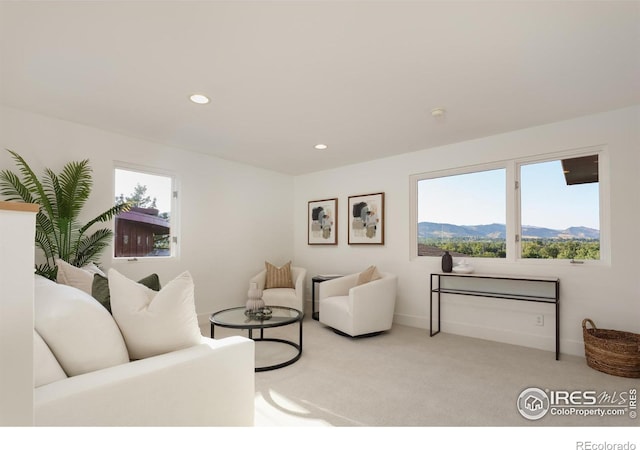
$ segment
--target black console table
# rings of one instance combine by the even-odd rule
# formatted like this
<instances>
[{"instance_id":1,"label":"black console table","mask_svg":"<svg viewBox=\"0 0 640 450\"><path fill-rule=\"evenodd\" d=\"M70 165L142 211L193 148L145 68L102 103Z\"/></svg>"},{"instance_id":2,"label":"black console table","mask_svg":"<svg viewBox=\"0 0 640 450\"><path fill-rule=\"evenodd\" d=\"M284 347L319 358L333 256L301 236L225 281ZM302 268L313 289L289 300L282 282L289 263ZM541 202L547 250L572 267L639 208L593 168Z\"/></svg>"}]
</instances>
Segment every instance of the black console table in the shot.
<instances>
[{"instance_id":1,"label":"black console table","mask_svg":"<svg viewBox=\"0 0 640 450\"><path fill-rule=\"evenodd\" d=\"M432 273L430 279L430 337L434 336L440 332L441 317L440 308L442 294L450 294L492 298L553 304L555 305L555 342L556 360L559 360L559 335L560 331L559 312L559 279L550 277L528 277L451 273ZM437 331L433 332L433 306L434 294L437 294Z\"/></svg>"}]
</instances>

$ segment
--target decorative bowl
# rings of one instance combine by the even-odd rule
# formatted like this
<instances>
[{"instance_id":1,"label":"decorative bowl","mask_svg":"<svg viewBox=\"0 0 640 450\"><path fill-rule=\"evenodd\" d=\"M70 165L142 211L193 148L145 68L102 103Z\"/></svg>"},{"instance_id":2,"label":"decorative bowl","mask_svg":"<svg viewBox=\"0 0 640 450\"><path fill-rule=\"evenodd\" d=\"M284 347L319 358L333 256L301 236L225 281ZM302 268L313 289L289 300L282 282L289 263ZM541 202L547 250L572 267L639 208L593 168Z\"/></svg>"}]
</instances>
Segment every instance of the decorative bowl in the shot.
<instances>
[{"instance_id":1,"label":"decorative bowl","mask_svg":"<svg viewBox=\"0 0 640 450\"><path fill-rule=\"evenodd\" d=\"M267 320L271 318L272 316L272 311L269 307L265 307L255 310L245 310L245 315L251 319L256 320Z\"/></svg>"},{"instance_id":2,"label":"decorative bowl","mask_svg":"<svg viewBox=\"0 0 640 450\"><path fill-rule=\"evenodd\" d=\"M465 264L459 264L461 265L454 266L451 270L455 273L469 274L473 272L474 270L472 266Z\"/></svg>"}]
</instances>

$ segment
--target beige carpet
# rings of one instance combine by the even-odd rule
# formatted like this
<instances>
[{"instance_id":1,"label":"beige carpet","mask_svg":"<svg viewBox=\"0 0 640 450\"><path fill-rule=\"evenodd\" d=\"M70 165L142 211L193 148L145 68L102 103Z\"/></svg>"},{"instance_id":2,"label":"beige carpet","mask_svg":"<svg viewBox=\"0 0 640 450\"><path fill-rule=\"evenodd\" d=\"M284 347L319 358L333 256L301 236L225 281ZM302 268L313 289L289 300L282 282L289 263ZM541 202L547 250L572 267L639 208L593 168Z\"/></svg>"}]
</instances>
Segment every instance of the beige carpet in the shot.
<instances>
[{"instance_id":1,"label":"beige carpet","mask_svg":"<svg viewBox=\"0 0 640 450\"><path fill-rule=\"evenodd\" d=\"M614 394L640 388L640 380L615 377L594 370L586 365L584 358L564 355L557 362L552 352L441 333L431 339L425 330L397 325L389 332L374 337L354 339L339 335L316 321L306 317L304 321L303 353L300 360L288 367L256 374L256 426L405 427L616 427L639 426L640 419L630 419L628 414L618 417L553 416L549 414L537 421L527 420L519 414L516 404L519 395L526 388L535 387L545 390L587 390ZM283 359L291 356L293 349L281 344L256 343L258 364L266 364L268 358ZM297 340L297 325L267 331L265 337L286 337ZM216 328L216 338L241 332Z\"/></svg>"}]
</instances>

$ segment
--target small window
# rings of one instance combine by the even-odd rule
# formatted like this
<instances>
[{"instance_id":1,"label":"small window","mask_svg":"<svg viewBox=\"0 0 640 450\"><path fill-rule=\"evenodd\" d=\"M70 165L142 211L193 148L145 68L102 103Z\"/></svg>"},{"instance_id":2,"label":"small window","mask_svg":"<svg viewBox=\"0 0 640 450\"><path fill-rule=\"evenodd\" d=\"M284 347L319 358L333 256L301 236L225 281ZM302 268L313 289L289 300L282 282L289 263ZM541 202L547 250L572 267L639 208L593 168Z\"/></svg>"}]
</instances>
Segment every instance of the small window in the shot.
<instances>
[{"instance_id":1,"label":"small window","mask_svg":"<svg viewBox=\"0 0 640 450\"><path fill-rule=\"evenodd\" d=\"M175 250L172 245L173 241L172 236L176 236L173 213L175 210L174 179L170 176L122 168L115 168L115 203L130 203L131 209L118 215L115 220L114 258L149 257L168 257L173 255Z\"/></svg>"},{"instance_id":2,"label":"small window","mask_svg":"<svg viewBox=\"0 0 640 450\"><path fill-rule=\"evenodd\" d=\"M422 179L417 182L418 197L417 256L441 256L444 250L449 250L454 257L473 257L506 258L506 168L496 169Z\"/></svg>"},{"instance_id":3,"label":"small window","mask_svg":"<svg viewBox=\"0 0 640 450\"><path fill-rule=\"evenodd\" d=\"M520 239L521 257L526 259L600 260L600 206L599 159L598 154L582 156L520 165L520 196L521 214Z\"/></svg>"}]
</instances>

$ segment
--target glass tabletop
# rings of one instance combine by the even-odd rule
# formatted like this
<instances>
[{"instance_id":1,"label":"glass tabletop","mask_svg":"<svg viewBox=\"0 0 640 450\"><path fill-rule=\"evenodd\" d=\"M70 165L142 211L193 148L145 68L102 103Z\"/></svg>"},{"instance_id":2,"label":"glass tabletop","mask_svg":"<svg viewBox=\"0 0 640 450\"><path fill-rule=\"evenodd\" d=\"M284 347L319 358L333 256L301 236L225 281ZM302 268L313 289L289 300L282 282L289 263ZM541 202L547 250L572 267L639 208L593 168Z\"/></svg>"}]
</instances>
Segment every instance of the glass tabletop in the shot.
<instances>
[{"instance_id":1,"label":"glass tabletop","mask_svg":"<svg viewBox=\"0 0 640 450\"><path fill-rule=\"evenodd\" d=\"M215 325L230 328L253 329L258 329L282 326L302 320L302 312L293 308L278 306L269 306L272 312L271 318L265 319L258 319L252 318L245 314L246 308L242 307L231 308L214 313L210 318L210 322Z\"/></svg>"}]
</instances>

